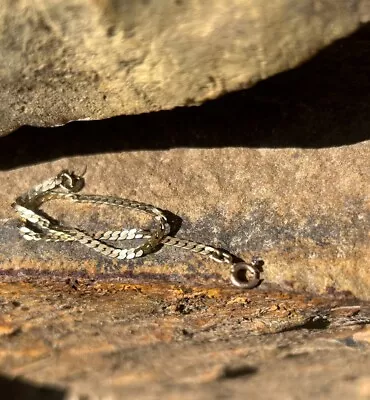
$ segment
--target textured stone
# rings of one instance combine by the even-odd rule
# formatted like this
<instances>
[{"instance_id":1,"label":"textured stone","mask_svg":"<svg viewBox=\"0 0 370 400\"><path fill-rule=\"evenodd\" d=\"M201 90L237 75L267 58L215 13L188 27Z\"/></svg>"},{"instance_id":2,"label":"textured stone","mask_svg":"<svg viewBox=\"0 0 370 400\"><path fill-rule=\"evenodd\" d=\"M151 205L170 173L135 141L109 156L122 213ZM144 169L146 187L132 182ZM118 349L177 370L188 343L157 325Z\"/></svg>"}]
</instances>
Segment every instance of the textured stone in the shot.
<instances>
[{"instance_id":1,"label":"textured stone","mask_svg":"<svg viewBox=\"0 0 370 400\"><path fill-rule=\"evenodd\" d=\"M299 390L304 393L303 399L367 399L369 382L370 348L364 341L362 325L370 322L370 306L352 298L287 294L272 290L242 293L231 289L186 288L167 284L143 285L130 285L90 279L26 278L20 275L4 278L0 284L0 312L10 323L19 326L19 330L9 337L0 336L0 371L10 377L21 377L25 382L13 382L13 391L39 394L41 385L48 385L47 393L59 399L88 398L119 399L125 396L139 399L174 398L197 399L214 398L223 394L229 398L243 399L247 391L255 399L287 399ZM8 386L0 379L3 394Z\"/></svg>"},{"instance_id":2,"label":"textured stone","mask_svg":"<svg viewBox=\"0 0 370 400\"><path fill-rule=\"evenodd\" d=\"M86 192L116 195L150 203L171 211L184 219L180 236L222 247L247 260L253 255L259 255L266 261L264 276L267 282L279 284L287 288L320 292L335 290L345 290L363 298L370 299L369 242L370 205L369 201L370 167L370 142L337 148L309 150L291 149L174 149L170 151L154 151L108 154L62 160L0 173L2 188L0 217L4 222L1 228L0 255L0 266L2 270L18 269L97 274L110 272L128 280L153 278L215 285L222 278L227 279L229 267L181 250L165 248L155 254L133 261L117 261L102 257L78 244L27 242L20 238L10 204L16 196L35 184L57 173L64 167L82 169L84 164L88 165ZM67 223L95 231L145 225L145 221L123 211L110 210L106 207L80 205L58 202L52 212Z\"/></svg>"},{"instance_id":3,"label":"textured stone","mask_svg":"<svg viewBox=\"0 0 370 400\"><path fill-rule=\"evenodd\" d=\"M228 285L228 266L183 251L166 248L155 254L130 262L115 262L77 244L58 244L23 241L17 233L15 215L10 205L18 195L37 183L65 168L81 170L87 165L85 192L116 195L148 202L170 211L183 218L183 225L177 235L220 246L247 260L253 255L260 255L264 260L264 285L279 285L286 290L304 290L318 293L348 291L364 299L369 299L370 221L370 146L369 27L365 27L362 31L333 45L305 66L265 81L246 91L230 95L202 106L139 116L128 116L107 121L74 123L55 129L23 129L1 139L0 176L0 268L4 274L79 275L87 274L131 282L145 282L157 279L191 286L201 284L217 286ZM75 206L55 203L54 214L67 222L98 230L147 223L134 214L109 210L105 207Z\"/></svg>"},{"instance_id":4,"label":"textured stone","mask_svg":"<svg viewBox=\"0 0 370 400\"><path fill-rule=\"evenodd\" d=\"M232 94L203 106L95 122L81 122L54 129L24 128L0 140L0 390L4 398L21 397L71 400L76 398L199 399L209 398L298 399L369 399L370 387L369 304L350 295L369 299L370 153L370 90L368 76L370 64L370 26L333 45L303 67L262 82L250 90ZM221 246L245 258L259 253L265 261L263 285L247 293L229 286L227 267L189 253L166 249L140 260L116 263L78 245L23 242L17 233L15 216L9 205L17 195L63 168L82 169L88 165L86 192L118 195L153 203L184 218L179 234ZM78 206L56 203L48 209L63 220L93 229L148 222L132 213L117 212L101 207Z\"/></svg>"},{"instance_id":5,"label":"textured stone","mask_svg":"<svg viewBox=\"0 0 370 400\"><path fill-rule=\"evenodd\" d=\"M260 80L298 65L335 40L349 34L370 19L369 0L299 0L263 1L259 0L187 1L131 1L97 0L87 2L83 0L3 0L0 15L0 134L5 134L22 125L53 126L80 119L100 119L123 114L135 114L200 103L231 91L251 86Z\"/></svg>"}]
</instances>

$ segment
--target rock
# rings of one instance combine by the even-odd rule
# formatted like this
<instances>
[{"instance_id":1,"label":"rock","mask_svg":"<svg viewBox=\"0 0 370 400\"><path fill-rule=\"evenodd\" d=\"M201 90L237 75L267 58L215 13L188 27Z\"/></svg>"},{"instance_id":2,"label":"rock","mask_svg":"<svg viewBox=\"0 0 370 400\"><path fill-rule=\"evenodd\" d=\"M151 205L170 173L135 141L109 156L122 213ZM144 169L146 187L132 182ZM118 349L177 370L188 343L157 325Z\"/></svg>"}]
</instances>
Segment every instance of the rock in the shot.
<instances>
[{"instance_id":1,"label":"rock","mask_svg":"<svg viewBox=\"0 0 370 400\"><path fill-rule=\"evenodd\" d=\"M317 399L317 394L325 391L325 398L342 400L352 398L367 399L369 381L370 347L355 338L363 332L362 325L370 322L370 306L350 299L341 299L325 296L288 294L272 290L239 293L232 289L180 288L176 285L160 284L139 284L131 285L80 278L73 288L68 280L49 276L35 279L21 277L0 282L1 303L0 312L8 321L21 325L22 329L10 338L0 338L0 367L3 375L19 378L13 382L0 378L1 393L16 393L40 398L43 393L53 399L98 398L120 399L127 396L140 399L169 397L191 399L216 398L218 393L227 393L229 398L244 399L247 392L255 399L287 399L298 390L297 381L305 399ZM337 310L355 306L357 322L346 312L341 318ZM244 303L237 301L242 295L246 299ZM14 301L21 303L15 308ZM181 306L186 304L186 313Z\"/></svg>"},{"instance_id":2,"label":"rock","mask_svg":"<svg viewBox=\"0 0 370 400\"><path fill-rule=\"evenodd\" d=\"M0 18L2 28L0 40L0 135L8 133L23 125L48 126L60 125L72 120L97 120L123 114L136 114L201 103L231 91L249 87L259 81L277 73L294 67L311 57L321 49L337 39L353 32L370 18L369 0L354 0L350 2L333 0L314 2L310 0L249 1L225 0L212 3L160 0L154 1L130 2L103 0L88 2L81 0L54 0L16 1L3 1Z\"/></svg>"},{"instance_id":3,"label":"rock","mask_svg":"<svg viewBox=\"0 0 370 400\"><path fill-rule=\"evenodd\" d=\"M20 237L16 227L16 217L10 205L16 197L36 184L66 168L82 171L87 166L85 193L108 194L126 197L154 204L184 219L178 235L221 247L248 261L255 255L261 256L265 262L262 288L276 284L285 290L300 290L341 296L344 290L364 299L370 299L370 273L368 268L370 256L370 188L369 83L368 79L370 26L360 32L333 45L319 56L300 68L269 79L246 91L230 95L202 106L137 116L127 116L106 121L73 123L63 127L51 129L25 128L1 139L0 176L0 269L2 274L13 276L86 275L128 282L169 281L192 287L202 284L215 287L228 286L228 266L179 250L164 248L157 253L134 261L115 262L77 244L26 242ZM67 222L91 229L100 230L147 224L139 215L95 206L78 206L65 203L54 203L52 214Z\"/></svg>"},{"instance_id":4,"label":"rock","mask_svg":"<svg viewBox=\"0 0 370 400\"><path fill-rule=\"evenodd\" d=\"M150 203L179 215L184 220L178 236L223 248L248 261L257 254L265 260L264 275L265 282L278 284L287 289L326 292L349 291L359 297L370 299L369 236L370 213L368 200L370 179L369 169L370 141L364 143L336 148L304 150L298 149L175 149L167 151L130 152L69 158L24 168L0 174L2 188L0 217L5 223L1 226L0 253L0 267L4 273L38 273L107 275L127 281L159 279L191 285L205 283L211 285L228 284L228 266L178 249L164 248L157 253L134 261L113 261L77 244L23 241L17 231L15 216L10 206L15 197L34 185L56 174L64 167L83 170L84 163L88 165L86 193L109 194ZM76 206L66 202L54 207L52 214L66 223L95 231L125 227L146 227L148 222L127 213L96 206Z\"/></svg>"}]
</instances>

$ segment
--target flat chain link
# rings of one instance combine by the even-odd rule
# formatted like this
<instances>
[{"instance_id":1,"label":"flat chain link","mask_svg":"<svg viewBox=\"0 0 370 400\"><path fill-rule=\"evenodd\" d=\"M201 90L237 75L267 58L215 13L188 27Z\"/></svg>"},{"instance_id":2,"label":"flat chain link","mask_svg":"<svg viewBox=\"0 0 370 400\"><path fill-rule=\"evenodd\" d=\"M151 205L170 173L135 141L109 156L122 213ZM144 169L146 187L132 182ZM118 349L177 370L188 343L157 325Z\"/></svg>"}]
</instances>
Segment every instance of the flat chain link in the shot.
<instances>
[{"instance_id":1,"label":"flat chain link","mask_svg":"<svg viewBox=\"0 0 370 400\"><path fill-rule=\"evenodd\" d=\"M249 263L239 262L234 264L234 257L224 250L190 240L174 237L167 234L170 229L168 221L163 211L149 204L127 199L109 196L77 194L84 186L84 178L64 169L60 174L34 187L24 194L18 197L12 205L17 213L22 224L18 229L25 240L63 242L78 242L105 256L122 260L141 257L156 251L159 244L185 249L208 257L217 262L231 265L230 278L233 285L243 288L252 288L260 284L260 270L256 262ZM155 223L155 228L151 230L135 229L110 230L103 232L89 233L74 227L65 226L61 222L46 215L40 208L45 203L56 199L65 200L77 203L88 203L100 205L106 205L144 212L152 216ZM134 239L144 239L143 243L135 247L122 249L106 243Z\"/></svg>"}]
</instances>

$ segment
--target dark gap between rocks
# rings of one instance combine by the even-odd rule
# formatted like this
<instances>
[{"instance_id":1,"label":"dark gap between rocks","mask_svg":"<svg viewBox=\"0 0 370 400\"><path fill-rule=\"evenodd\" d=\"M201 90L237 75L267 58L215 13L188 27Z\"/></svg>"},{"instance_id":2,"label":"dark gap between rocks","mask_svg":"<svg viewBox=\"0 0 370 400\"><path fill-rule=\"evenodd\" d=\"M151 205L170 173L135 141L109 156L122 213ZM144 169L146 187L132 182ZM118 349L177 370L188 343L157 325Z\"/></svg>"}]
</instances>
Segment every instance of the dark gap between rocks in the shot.
<instances>
[{"instance_id":1,"label":"dark gap between rocks","mask_svg":"<svg viewBox=\"0 0 370 400\"><path fill-rule=\"evenodd\" d=\"M0 376L0 390L2 394L2 398L9 400L31 399L44 400L62 400L66 398L66 391L58 388L54 388L50 386L43 386L37 385L33 383L29 383L24 380L18 379L14 379L3 376Z\"/></svg>"}]
</instances>

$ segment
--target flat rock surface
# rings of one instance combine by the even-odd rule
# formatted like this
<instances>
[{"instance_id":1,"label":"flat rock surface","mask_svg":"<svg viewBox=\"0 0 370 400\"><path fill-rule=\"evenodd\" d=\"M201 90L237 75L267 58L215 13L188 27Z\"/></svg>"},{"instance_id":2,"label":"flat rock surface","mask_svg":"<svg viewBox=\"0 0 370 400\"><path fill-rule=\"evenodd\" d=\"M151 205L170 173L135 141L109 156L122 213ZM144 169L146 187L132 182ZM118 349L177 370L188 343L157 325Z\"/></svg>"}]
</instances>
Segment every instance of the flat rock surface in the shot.
<instances>
[{"instance_id":1,"label":"flat rock surface","mask_svg":"<svg viewBox=\"0 0 370 400\"><path fill-rule=\"evenodd\" d=\"M64 167L82 169L84 164L88 165L86 193L107 194L144 201L181 216L183 223L177 235L226 249L247 261L253 256L261 256L265 263L263 276L266 284L278 284L287 289L304 290L315 292L348 291L364 299L370 299L369 240L370 207L369 200L370 166L370 141L338 148L309 150L291 149L174 149L170 151L155 151L114 153L66 159L1 173L0 180L2 188L0 217L2 221L0 247L0 268L4 271L36 271L99 275L107 273L125 280L163 279L180 283L227 284L229 266L176 248L163 248L156 253L137 260L113 260L75 243L28 242L20 238L14 213L10 206L15 197L33 185L55 175ZM124 227L146 227L151 225L139 215L96 205L77 205L61 201L44 208L68 225L77 226L91 231L118 230Z\"/></svg>"},{"instance_id":2,"label":"flat rock surface","mask_svg":"<svg viewBox=\"0 0 370 400\"><path fill-rule=\"evenodd\" d=\"M353 32L370 19L370 5L368 0L299 0L281 0L272 2L268 0L228 0L205 2L200 0L186 1L158 0L154 1L80 0L3 0L0 15L0 136L24 125L49 126L60 125L72 120L108 118L115 115L144 113L204 102L231 91L252 86L257 82L279 72L295 67L335 40Z\"/></svg>"},{"instance_id":3,"label":"flat rock surface","mask_svg":"<svg viewBox=\"0 0 370 400\"><path fill-rule=\"evenodd\" d=\"M41 398L75 399L120 399L122 395L142 399L164 399L245 398L246 393L256 399L346 399L350 398L367 399L370 395L370 332L366 325L370 320L370 305L348 297L312 296L282 293L274 290L244 292L234 289L185 287L170 285L132 285L87 279L33 279L20 276L0 282L0 370L7 377L0 381L2 392L23 393L23 398L29 398L31 392ZM11 381L12 377L22 377L23 381Z\"/></svg>"}]
</instances>

